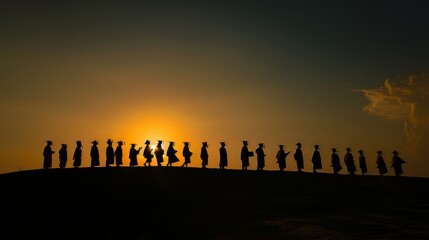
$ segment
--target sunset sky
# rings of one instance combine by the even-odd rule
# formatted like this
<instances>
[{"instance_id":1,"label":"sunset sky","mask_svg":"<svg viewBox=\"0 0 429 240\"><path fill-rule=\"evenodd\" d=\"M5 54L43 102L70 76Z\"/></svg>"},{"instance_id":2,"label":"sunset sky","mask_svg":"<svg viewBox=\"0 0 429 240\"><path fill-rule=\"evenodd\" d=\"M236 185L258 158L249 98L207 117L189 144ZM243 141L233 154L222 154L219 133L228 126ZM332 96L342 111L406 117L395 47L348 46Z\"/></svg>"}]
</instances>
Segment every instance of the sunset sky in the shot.
<instances>
[{"instance_id":1,"label":"sunset sky","mask_svg":"<svg viewBox=\"0 0 429 240\"><path fill-rule=\"evenodd\" d=\"M203 140L209 143L209 167L217 169L219 162L219 142L226 141L230 168L241 169L240 152L242 140L248 140L250 150L255 150L261 141L266 145L266 170L277 170L275 155L279 144L284 144L287 151L294 152L298 141L303 143L305 171L312 171L311 157L315 143L320 145L324 172L331 173L330 161L331 147L338 147L342 162L346 147L351 147L356 159L361 148L365 151L370 174L378 174L375 164L377 150L384 150L386 162L390 163L393 149L408 163L404 167L405 175L429 177L429 159L425 153L429 143L429 7L428 1L170 1L21 1L7 1L0 3L0 143L0 173L41 168L43 163L42 153L46 139L54 142L53 150L58 151L62 143L68 143L69 167L77 139L83 142L83 167L90 166L89 149L93 140L98 140L102 166L105 164L106 139L124 140L125 166L129 164L128 155L129 143L136 143L141 147L147 138L154 143L158 140L175 141L180 161L184 141L190 141L193 155L190 166L201 167L199 153ZM287 170L296 171L296 164L291 153L287 158ZM54 153L53 166L58 168L58 154ZM249 169L256 169L256 158L252 158ZM145 162L140 154L139 165Z\"/></svg>"}]
</instances>

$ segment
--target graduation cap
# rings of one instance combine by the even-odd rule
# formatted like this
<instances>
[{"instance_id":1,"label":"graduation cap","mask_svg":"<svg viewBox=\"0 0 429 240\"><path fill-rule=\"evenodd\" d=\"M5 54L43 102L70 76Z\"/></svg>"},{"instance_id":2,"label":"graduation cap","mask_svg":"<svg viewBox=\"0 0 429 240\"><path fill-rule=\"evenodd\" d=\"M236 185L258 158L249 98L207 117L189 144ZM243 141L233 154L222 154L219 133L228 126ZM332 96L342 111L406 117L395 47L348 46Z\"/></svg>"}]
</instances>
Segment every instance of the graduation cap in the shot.
<instances>
[{"instance_id":1,"label":"graduation cap","mask_svg":"<svg viewBox=\"0 0 429 240\"><path fill-rule=\"evenodd\" d=\"M377 151L378 154L382 154L382 151L378 150L380 151Z\"/></svg>"},{"instance_id":2,"label":"graduation cap","mask_svg":"<svg viewBox=\"0 0 429 240\"><path fill-rule=\"evenodd\" d=\"M357 152L362 153L363 153L363 150L360 150Z\"/></svg>"},{"instance_id":3,"label":"graduation cap","mask_svg":"<svg viewBox=\"0 0 429 240\"><path fill-rule=\"evenodd\" d=\"M107 144L110 144L114 142L110 139L108 139L107 142Z\"/></svg>"},{"instance_id":4,"label":"graduation cap","mask_svg":"<svg viewBox=\"0 0 429 240\"><path fill-rule=\"evenodd\" d=\"M334 152L337 152L337 149L336 148L332 148L333 153Z\"/></svg>"},{"instance_id":5,"label":"graduation cap","mask_svg":"<svg viewBox=\"0 0 429 240\"><path fill-rule=\"evenodd\" d=\"M204 146L208 146L208 144L205 140L205 142L202 142L203 147Z\"/></svg>"},{"instance_id":6,"label":"graduation cap","mask_svg":"<svg viewBox=\"0 0 429 240\"><path fill-rule=\"evenodd\" d=\"M348 151L351 151L351 148L349 147L345 149Z\"/></svg>"},{"instance_id":7,"label":"graduation cap","mask_svg":"<svg viewBox=\"0 0 429 240\"><path fill-rule=\"evenodd\" d=\"M158 142L158 144L162 144L164 142L161 140L157 140Z\"/></svg>"},{"instance_id":8,"label":"graduation cap","mask_svg":"<svg viewBox=\"0 0 429 240\"><path fill-rule=\"evenodd\" d=\"M133 146L136 146L138 144L133 143L129 145Z\"/></svg>"},{"instance_id":9,"label":"graduation cap","mask_svg":"<svg viewBox=\"0 0 429 240\"><path fill-rule=\"evenodd\" d=\"M243 142L243 145L247 145L248 143L248 141L246 140L241 141Z\"/></svg>"},{"instance_id":10,"label":"graduation cap","mask_svg":"<svg viewBox=\"0 0 429 240\"><path fill-rule=\"evenodd\" d=\"M182 142L186 145L190 145L190 142Z\"/></svg>"},{"instance_id":11,"label":"graduation cap","mask_svg":"<svg viewBox=\"0 0 429 240\"><path fill-rule=\"evenodd\" d=\"M259 143L258 145L261 147L265 147L264 143Z\"/></svg>"},{"instance_id":12,"label":"graduation cap","mask_svg":"<svg viewBox=\"0 0 429 240\"><path fill-rule=\"evenodd\" d=\"M150 144L150 142L151 141L147 140L146 139L145 144Z\"/></svg>"},{"instance_id":13,"label":"graduation cap","mask_svg":"<svg viewBox=\"0 0 429 240\"><path fill-rule=\"evenodd\" d=\"M119 145L123 145L125 143L123 141L119 141L117 142Z\"/></svg>"},{"instance_id":14,"label":"graduation cap","mask_svg":"<svg viewBox=\"0 0 429 240\"><path fill-rule=\"evenodd\" d=\"M283 148L285 146L282 144L277 145L281 148Z\"/></svg>"},{"instance_id":15,"label":"graduation cap","mask_svg":"<svg viewBox=\"0 0 429 240\"><path fill-rule=\"evenodd\" d=\"M317 148L315 149L319 148L319 145L315 144L317 145L314 145L314 148Z\"/></svg>"},{"instance_id":16,"label":"graduation cap","mask_svg":"<svg viewBox=\"0 0 429 240\"><path fill-rule=\"evenodd\" d=\"M65 146L66 148L67 144L60 144L64 147Z\"/></svg>"},{"instance_id":17,"label":"graduation cap","mask_svg":"<svg viewBox=\"0 0 429 240\"><path fill-rule=\"evenodd\" d=\"M50 140L45 141L49 144L50 144L54 143Z\"/></svg>"},{"instance_id":18,"label":"graduation cap","mask_svg":"<svg viewBox=\"0 0 429 240\"><path fill-rule=\"evenodd\" d=\"M79 140L75 142L77 143L75 144L81 145L81 141Z\"/></svg>"},{"instance_id":19,"label":"graduation cap","mask_svg":"<svg viewBox=\"0 0 429 240\"><path fill-rule=\"evenodd\" d=\"M396 150L392 152L392 153L396 155L399 154Z\"/></svg>"},{"instance_id":20,"label":"graduation cap","mask_svg":"<svg viewBox=\"0 0 429 240\"><path fill-rule=\"evenodd\" d=\"M90 143L97 144L98 144L98 141L96 140L95 140Z\"/></svg>"},{"instance_id":21,"label":"graduation cap","mask_svg":"<svg viewBox=\"0 0 429 240\"><path fill-rule=\"evenodd\" d=\"M221 145L224 146L227 144L224 142L220 142Z\"/></svg>"},{"instance_id":22,"label":"graduation cap","mask_svg":"<svg viewBox=\"0 0 429 240\"><path fill-rule=\"evenodd\" d=\"M299 142L295 145L299 146L303 145Z\"/></svg>"}]
</instances>

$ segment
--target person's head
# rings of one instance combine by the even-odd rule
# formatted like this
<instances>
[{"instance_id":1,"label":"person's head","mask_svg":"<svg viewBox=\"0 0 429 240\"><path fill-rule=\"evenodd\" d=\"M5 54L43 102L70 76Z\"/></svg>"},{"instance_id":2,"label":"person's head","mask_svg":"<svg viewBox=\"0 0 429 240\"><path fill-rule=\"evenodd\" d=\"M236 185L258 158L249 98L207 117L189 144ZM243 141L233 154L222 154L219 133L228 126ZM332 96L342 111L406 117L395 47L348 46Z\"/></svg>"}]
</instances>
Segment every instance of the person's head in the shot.
<instances>
[{"instance_id":1,"label":"person's head","mask_svg":"<svg viewBox=\"0 0 429 240\"><path fill-rule=\"evenodd\" d=\"M175 143L172 141L170 143L169 141L169 146L172 147L173 147Z\"/></svg>"},{"instance_id":2,"label":"person's head","mask_svg":"<svg viewBox=\"0 0 429 240\"><path fill-rule=\"evenodd\" d=\"M162 140L158 140L158 144L156 145L161 146L163 142Z\"/></svg>"},{"instance_id":3,"label":"person's head","mask_svg":"<svg viewBox=\"0 0 429 240\"><path fill-rule=\"evenodd\" d=\"M302 146L303 145L299 142L296 144L298 148L301 148Z\"/></svg>"},{"instance_id":4,"label":"person's head","mask_svg":"<svg viewBox=\"0 0 429 240\"><path fill-rule=\"evenodd\" d=\"M259 148L264 148L264 143L260 143L258 144Z\"/></svg>"},{"instance_id":5,"label":"person's head","mask_svg":"<svg viewBox=\"0 0 429 240\"><path fill-rule=\"evenodd\" d=\"M202 146L204 147L208 147L208 143L206 142L202 142Z\"/></svg>"},{"instance_id":6,"label":"person's head","mask_svg":"<svg viewBox=\"0 0 429 240\"><path fill-rule=\"evenodd\" d=\"M317 151L319 149L319 145L314 145L314 147Z\"/></svg>"},{"instance_id":7,"label":"person's head","mask_svg":"<svg viewBox=\"0 0 429 240\"><path fill-rule=\"evenodd\" d=\"M149 139L148 141L147 139L145 142L145 145L149 145L150 143Z\"/></svg>"},{"instance_id":8,"label":"person's head","mask_svg":"<svg viewBox=\"0 0 429 240\"><path fill-rule=\"evenodd\" d=\"M392 152L394 156L400 155L399 154L396 150Z\"/></svg>"},{"instance_id":9,"label":"person's head","mask_svg":"<svg viewBox=\"0 0 429 240\"><path fill-rule=\"evenodd\" d=\"M137 144L132 143L131 146L131 148L135 148Z\"/></svg>"},{"instance_id":10,"label":"person's head","mask_svg":"<svg viewBox=\"0 0 429 240\"><path fill-rule=\"evenodd\" d=\"M362 154L363 156L364 152L363 150L359 150L358 152L361 156Z\"/></svg>"},{"instance_id":11,"label":"person's head","mask_svg":"<svg viewBox=\"0 0 429 240\"><path fill-rule=\"evenodd\" d=\"M332 152L335 153L337 153L337 149L336 148L332 148Z\"/></svg>"},{"instance_id":12,"label":"person's head","mask_svg":"<svg viewBox=\"0 0 429 240\"><path fill-rule=\"evenodd\" d=\"M189 142L184 142L184 146L188 147L189 146Z\"/></svg>"},{"instance_id":13,"label":"person's head","mask_svg":"<svg viewBox=\"0 0 429 240\"><path fill-rule=\"evenodd\" d=\"M50 140L48 140L47 142L46 140L47 146L50 146L54 143Z\"/></svg>"},{"instance_id":14,"label":"person's head","mask_svg":"<svg viewBox=\"0 0 429 240\"><path fill-rule=\"evenodd\" d=\"M107 143L109 146L112 145L113 142L110 138L109 140L108 138Z\"/></svg>"},{"instance_id":15,"label":"person's head","mask_svg":"<svg viewBox=\"0 0 429 240\"><path fill-rule=\"evenodd\" d=\"M248 146L248 141L243 141L243 146Z\"/></svg>"},{"instance_id":16,"label":"person's head","mask_svg":"<svg viewBox=\"0 0 429 240\"><path fill-rule=\"evenodd\" d=\"M345 149L347 150L345 151L350 152L351 150L351 148L349 147Z\"/></svg>"},{"instance_id":17,"label":"person's head","mask_svg":"<svg viewBox=\"0 0 429 240\"><path fill-rule=\"evenodd\" d=\"M377 151L378 156L379 155L382 155L382 151Z\"/></svg>"},{"instance_id":18,"label":"person's head","mask_svg":"<svg viewBox=\"0 0 429 240\"><path fill-rule=\"evenodd\" d=\"M67 149L67 144L61 144L62 148L61 146L62 149Z\"/></svg>"},{"instance_id":19,"label":"person's head","mask_svg":"<svg viewBox=\"0 0 429 240\"><path fill-rule=\"evenodd\" d=\"M94 140L93 142L92 140L92 144L95 145L93 146L98 145L98 141Z\"/></svg>"},{"instance_id":20,"label":"person's head","mask_svg":"<svg viewBox=\"0 0 429 240\"><path fill-rule=\"evenodd\" d=\"M221 146L224 147L226 146L226 143L224 142L220 142Z\"/></svg>"},{"instance_id":21,"label":"person's head","mask_svg":"<svg viewBox=\"0 0 429 240\"><path fill-rule=\"evenodd\" d=\"M78 141L76 141L77 148L78 147L82 147L82 144L80 140Z\"/></svg>"},{"instance_id":22,"label":"person's head","mask_svg":"<svg viewBox=\"0 0 429 240\"><path fill-rule=\"evenodd\" d=\"M279 145L279 149L282 150L284 149L284 145Z\"/></svg>"}]
</instances>

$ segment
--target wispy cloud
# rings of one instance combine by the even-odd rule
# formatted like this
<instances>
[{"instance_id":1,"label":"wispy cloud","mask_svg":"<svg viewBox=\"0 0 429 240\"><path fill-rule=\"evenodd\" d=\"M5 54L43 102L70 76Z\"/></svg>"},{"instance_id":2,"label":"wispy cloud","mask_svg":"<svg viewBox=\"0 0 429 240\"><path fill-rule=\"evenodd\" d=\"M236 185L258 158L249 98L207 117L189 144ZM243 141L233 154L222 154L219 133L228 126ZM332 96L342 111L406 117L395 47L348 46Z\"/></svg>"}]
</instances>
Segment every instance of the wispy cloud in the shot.
<instances>
[{"instance_id":1,"label":"wispy cloud","mask_svg":"<svg viewBox=\"0 0 429 240\"><path fill-rule=\"evenodd\" d=\"M386 79L383 86L375 89L360 89L354 91L362 92L369 101L368 105L364 106L363 110L369 114L391 120L395 120L404 121L403 130L409 142L412 146L416 146L420 142L429 123L429 75L425 74L421 74L419 75L411 75L403 79Z\"/></svg>"}]
</instances>

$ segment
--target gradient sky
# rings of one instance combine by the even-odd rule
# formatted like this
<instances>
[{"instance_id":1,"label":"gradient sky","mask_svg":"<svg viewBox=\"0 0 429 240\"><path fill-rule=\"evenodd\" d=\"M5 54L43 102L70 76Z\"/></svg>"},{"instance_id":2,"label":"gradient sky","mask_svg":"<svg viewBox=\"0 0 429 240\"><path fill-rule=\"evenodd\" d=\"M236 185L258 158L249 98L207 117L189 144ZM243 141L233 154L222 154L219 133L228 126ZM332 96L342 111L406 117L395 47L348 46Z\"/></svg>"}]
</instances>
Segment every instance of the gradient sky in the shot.
<instances>
[{"instance_id":1,"label":"gradient sky","mask_svg":"<svg viewBox=\"0 0 429 240\"><path fill-rule=\"evenodd\" d=\"M303 143L305 170L311 171L311 157L314 144L320 144L324 172L330 172L330 148L337 147L342 159L346 147L351 147L357 159L359 149L365 150L370 174L377 174L375 163L377 150L383 150L389 163L394 149L409 163L403 167L407 176L429 176L429 163L425 151L429 143L429 76L429 4L425 1L105 1L1 1L0 6L0 126L0 172L42 168L45 140L54 140L54 150L58 151L61 143L69 144L69 160L74 150L76 140L83 140L83 166L89 166L90 141L97 139L103 165L107 138L124 141L127 154L130 142L142 145L146 139L177 142L176 149L181 153L184 141L190 141L193 154L191 166L200 166L199 153L202 141L209 141L209 167L219 167L219 141L226 141L229 157L229 168L241 168L239 154L242 140L248 140L250 149L255 150L259 141L266 144L266 169L276 170L275 157L278 144L286 144L286 150L294 152L298 141ZM297 170L291 153L287 159L287 170ZM58 155L54 154L53 166L58 168ZM256 157L249 167L256 170ZM126 153L124 164L129 163ZM140 155L139 164L144 161Z\"/></svg>"}]
</instances>

